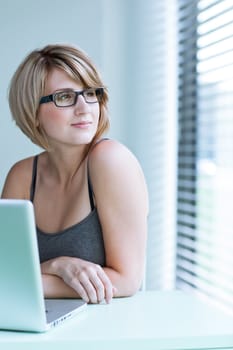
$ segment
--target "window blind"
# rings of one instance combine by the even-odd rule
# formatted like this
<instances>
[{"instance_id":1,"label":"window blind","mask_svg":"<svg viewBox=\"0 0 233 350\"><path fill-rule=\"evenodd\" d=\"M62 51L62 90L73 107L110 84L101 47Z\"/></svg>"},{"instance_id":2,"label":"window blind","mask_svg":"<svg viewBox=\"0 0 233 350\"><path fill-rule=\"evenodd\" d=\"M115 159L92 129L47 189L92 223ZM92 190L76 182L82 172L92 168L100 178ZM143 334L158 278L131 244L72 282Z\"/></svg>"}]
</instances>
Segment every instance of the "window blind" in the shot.
<instances>
[{"instance_id":1,"label":"window blind","mask_svg":"<svg viewBox=\"0 0 233 350\"><path fill-rule=\"evenodd\" d=\"M233 182L233 14L233 2L226 0L188 0L179 1L179 134L178 157L178 184L177 247L177 284L179 288L191 290L205 297L233 314Z\"/></svg>"}]
</instances>

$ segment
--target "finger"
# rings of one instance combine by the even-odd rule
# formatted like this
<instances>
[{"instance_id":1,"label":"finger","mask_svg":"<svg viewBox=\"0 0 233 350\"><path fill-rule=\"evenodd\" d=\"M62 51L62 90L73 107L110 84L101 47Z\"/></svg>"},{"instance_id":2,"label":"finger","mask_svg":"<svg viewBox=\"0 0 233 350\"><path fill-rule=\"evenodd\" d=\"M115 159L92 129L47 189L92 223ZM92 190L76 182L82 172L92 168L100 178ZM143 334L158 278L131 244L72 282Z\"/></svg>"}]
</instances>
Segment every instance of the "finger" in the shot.
<instances>
[{"instance_id":1,"label":"finger","mask_svg":"<svg viewBox=\"0 0 233 350\"><path fill-rule=\"evenodd\" d=\"M97 297L97 302L99 303L103 301L104 301L105 297L105 287L103 283L98 275L96 271L92 271L91 273L90 271L90 275L89 277L91 282L95 289Z\"/></svg>"},{"instance_id":2,"label":"finger","mask_svg":"<svg viewBox=\"0 0 233 350\"><path fill-rule=\"evenodd\" d=\"M88 303L90 302L89 297L85 289L81 283L80 283L78 279L74 278L73 277L73 281L72 279L69 284L71 288L72 287L75 290L80 297L81 298L86 302Z\"/></svg>"},{"instance_id":3,"label":"finger","mask_svg":"<svg viewBox=\"0 0 233 350\"><path fill-rule=\"evenodd\" d=\"M97 282L95 282L93 283L91 279L90 281L90 276L88 276L85 272L81 272L79 275L79 281L82 285L82 286L85 290L86 294L88 295L89 301L89 302L93 303L97 303L98 301L97 293L95 288L94 283L97 284ZM92 279L94 279L93 276ZM89 273L90 275L90 272ZM96 277L97 279L97 276Z\"/></svg>"},{"instance_id":4,"label":"finger","mask_svg":"<svg viewBox=\"0 0 233 350\"><path fill-rule=\"evenodd\" d=\"M99 267L97 272L99 277L100 278L102 283L104 287L104 291L105 293L104 297L107 303L108 303L112 300L113 296L113 286L109 278L101 267Z\"/></svg>"}]
</instances>

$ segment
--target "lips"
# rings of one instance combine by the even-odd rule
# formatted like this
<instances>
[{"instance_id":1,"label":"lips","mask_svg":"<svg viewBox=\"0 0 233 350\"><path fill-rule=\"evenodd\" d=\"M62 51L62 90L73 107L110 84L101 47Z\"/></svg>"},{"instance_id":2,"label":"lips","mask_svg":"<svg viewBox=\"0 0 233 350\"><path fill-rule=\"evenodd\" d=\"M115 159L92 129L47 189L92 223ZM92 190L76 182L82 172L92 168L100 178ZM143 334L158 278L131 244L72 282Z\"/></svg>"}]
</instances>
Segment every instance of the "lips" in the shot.
<instances>
[{"instance_id":1,"label":"lips","mask_svg":"<svg viewBox=\"0 0 233 350\"><path fill-rule=\"evenodd\" d=\"M81 122L76 122L71 124L72 127L81 128L88 128L92 123L89 121L79 121Z\"/></svg>"}]
</instances>

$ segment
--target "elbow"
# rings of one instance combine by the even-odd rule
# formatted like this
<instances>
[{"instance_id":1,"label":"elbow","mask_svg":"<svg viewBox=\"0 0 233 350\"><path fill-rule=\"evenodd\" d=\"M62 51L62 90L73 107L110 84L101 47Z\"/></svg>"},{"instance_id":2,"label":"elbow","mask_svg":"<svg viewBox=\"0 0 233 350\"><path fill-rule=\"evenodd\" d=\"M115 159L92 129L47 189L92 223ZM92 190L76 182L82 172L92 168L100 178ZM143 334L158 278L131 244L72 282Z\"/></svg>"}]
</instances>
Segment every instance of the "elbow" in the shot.
<instances>
[{"instance_id":1,"label":"elbow","mask_svg":"<svg viewBox=\"0 0 233 350\"><path fill-rule=\"evenodd\" d=\"M118 290L118 287L117 290L114 296L117 297L130 297L136 294L142 287L143 283L143 279L125 277L122 282L121 286Z\"/></svg>"},{"instance_id":2,"label":"elbow","mask_svg":"<svg viewBox=\"0 0 233 350\"><path fill-rule=\"evenodd\" d=\"M138 280L140 281L132 281L130 285L129 291L128 292L128 296L132 296L138 292L142 287L143 283L142 279Z\"/></svg>"}]
</instances>

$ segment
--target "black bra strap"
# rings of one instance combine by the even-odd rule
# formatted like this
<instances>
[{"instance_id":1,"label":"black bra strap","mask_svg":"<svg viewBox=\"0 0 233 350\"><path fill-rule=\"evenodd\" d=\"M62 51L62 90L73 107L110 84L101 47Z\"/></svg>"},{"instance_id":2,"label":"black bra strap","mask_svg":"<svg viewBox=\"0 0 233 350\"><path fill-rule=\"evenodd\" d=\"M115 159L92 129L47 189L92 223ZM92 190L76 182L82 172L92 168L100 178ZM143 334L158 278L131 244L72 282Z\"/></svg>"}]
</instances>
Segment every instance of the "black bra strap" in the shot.
<instances>
[{"instance_id":1,"label":"black bra strap","mask_svg":"<svg viewBox=\"0 0 233 350\"><path fill-rule=\"evenodd\" d=\"M37 154L34 158L33 163L32 176L32 180L30 190L30 201L33 202L35 193L36 184L37 172L37 168L38 156Z\"/></svg>"}]
</instances>

